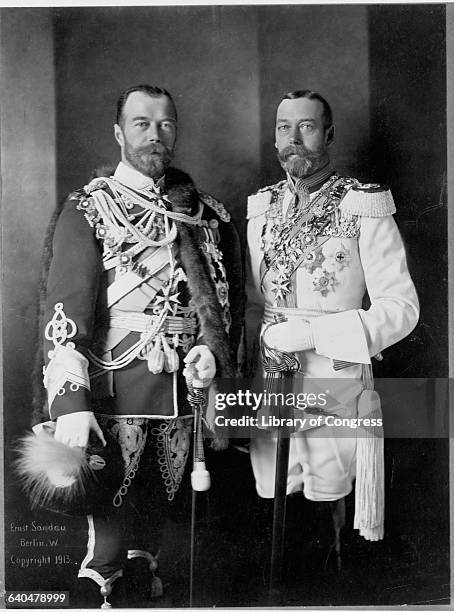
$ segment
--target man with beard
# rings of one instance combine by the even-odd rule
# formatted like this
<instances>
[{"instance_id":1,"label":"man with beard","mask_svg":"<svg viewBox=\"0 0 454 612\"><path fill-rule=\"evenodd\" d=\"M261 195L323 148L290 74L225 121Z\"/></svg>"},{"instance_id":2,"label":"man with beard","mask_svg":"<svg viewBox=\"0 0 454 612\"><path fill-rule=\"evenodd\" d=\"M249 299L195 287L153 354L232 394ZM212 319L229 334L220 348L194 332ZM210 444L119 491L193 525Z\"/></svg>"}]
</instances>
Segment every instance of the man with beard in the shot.
<instances>
[{"instance_id":1,"label":"man with beard","mask_svg":"<svg viewBox=\"0 0 454 612\"><path fill-rule=\"evenodd\" d=\"M124 468L119 486L88 517L88 549L79 569L79 591L88 593L95 584L97 597L104 597L103 607L111 607L124 574L132 580L125 585L128 605L136 598L160 596L163 587L156 573L161 534L169 507L182 481L194 423L184 376L189 370L194 383L207 387L215 375L232 376L241 323L241 268L237 236L224 205L196 188L188 175L170 166L177 136L177 117L174 102L166 90L146 84L127 89L119 98L114 133L121 150L121 160L112 175L98 176L82 189L70 195L53 217L46 245L41 298L41 331L44 342L44 385L48 391L45 410L37 392L34 431L39 435L53 427L55 440L71 448L100 444L119 447ZM97 472L100 487L103 481L103 456L89 462ZM71 497L71 483L69 479L67 499Z\"/></svg>"},{"instance_id":2,"label":"man with beard","mask_svg":"<svg viewBox=\"0 0 454 612\"><path fill-rule=\"evenodd\" d=\"M257 348L261 328L262 346L278 367L281 356L276 351L295 354L299 371L294 380L295 392L329 390L328 402L307 410L307 424L291 436L287 486L287 494L303 490L306 499L328 503L334 520L336 551L340 550L340 530L344 523L344 499L352 489L352 483L357 473L355 526L368 541L383 538L383 487L382 454L383 442L379 428L358 433L347 425L355 417L380 416L378 396L372 391L371 358L409 334L417 323L419 312L418 299L407 268L405 252L399 232L392 216L395 211L392 195L386 188L339 175L331 165L329 153L335 135L331 107L320 94L307 90L290 92L281 101L277 109L275 139L279 162L286 174L285 180L260 190L248 199L248 305L246 310L248 346ZM266 432L251 440L251 460L259 496L273 499L275 488L276 437ZM367 290L371 306L363 310L362 301ZM339 426L333 428L333 414L342 419ZM257 350L250 350L252 362L257 365Z\"/></svg>"}]
</instances>

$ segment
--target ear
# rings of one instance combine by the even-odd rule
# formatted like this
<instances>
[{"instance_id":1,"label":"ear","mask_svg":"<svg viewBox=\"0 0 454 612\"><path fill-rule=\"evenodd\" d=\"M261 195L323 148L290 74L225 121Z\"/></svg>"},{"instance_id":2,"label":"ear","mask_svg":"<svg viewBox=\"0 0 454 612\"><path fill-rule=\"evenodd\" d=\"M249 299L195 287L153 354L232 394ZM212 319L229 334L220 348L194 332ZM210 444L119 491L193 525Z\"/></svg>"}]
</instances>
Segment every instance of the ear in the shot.
<instances>
[{"instance_id":1,"label":"ear","mask_svg":"<svg viewBox=\"0 0 454 612\"><path fill-rule=\"evenodd\" d=\"M114 136L118 144L123 148L124 144L124 137L122 129L118 124L114 124Z\"/></svg>"},{"instance_id":2,"label":"ear","mask_svg":"<svg viewBox=\"0 0 454 612\"><path fill-rule=\"evenodd\" d=\"M277 141L276 143L275 141L274 146L277 150L278 148Z\"/></svg>"},{"instance_id":3,"label":"ear","mask_svg":"<svg viewBox=\"0 0 454 612\"><path fill-rule=\"evenodd\" d=\"M335 134L335 129L334 125L332 125L326 130L325 135L325 144L329 146L330 145L334 142Z\"/></svg>"}]
</instances>

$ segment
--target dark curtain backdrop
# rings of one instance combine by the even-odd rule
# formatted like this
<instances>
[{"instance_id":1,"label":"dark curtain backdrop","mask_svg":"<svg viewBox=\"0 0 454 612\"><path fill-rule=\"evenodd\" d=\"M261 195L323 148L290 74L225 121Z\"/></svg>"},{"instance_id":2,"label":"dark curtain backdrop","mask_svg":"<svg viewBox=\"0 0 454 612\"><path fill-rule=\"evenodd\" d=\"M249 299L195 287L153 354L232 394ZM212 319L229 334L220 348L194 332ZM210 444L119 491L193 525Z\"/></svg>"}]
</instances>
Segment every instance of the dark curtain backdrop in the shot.
<instances>
[{"instance_id":1,"label":"dark curtain backdrop","mask_svg":"<svg viewBox=\"0 0 454 612\"><path fill-rule=\"evenodd\" d=\"M385 376L448 377L448 346L447 342L448 302L447 215L446 166L446 99L445 6L370 6L369 18L371 138L371 179L389 184L393 192L397 207L396 220L405 239L409 263L421 304L421 317L418 327L409 339L392 349L383 369Z\"/></svg>"}]
</instances>

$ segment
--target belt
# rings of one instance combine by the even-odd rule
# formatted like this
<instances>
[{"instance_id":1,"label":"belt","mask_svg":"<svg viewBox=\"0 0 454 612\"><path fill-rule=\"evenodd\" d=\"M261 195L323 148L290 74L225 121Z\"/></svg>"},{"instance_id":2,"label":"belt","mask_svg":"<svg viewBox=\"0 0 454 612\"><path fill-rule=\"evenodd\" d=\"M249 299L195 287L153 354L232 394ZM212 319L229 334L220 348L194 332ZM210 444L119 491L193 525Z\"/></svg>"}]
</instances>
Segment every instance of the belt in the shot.
<instances>
[{"instance_id":1,"label":"belt","mask_svg":"<svg viewBox=\"0 0 454 612\"><path fill-rule=\"evenodd\" d=\"M297 318L312 319L316 317L340 312L336 310L328 310L320 311L319 309L293 308L276 307L265 303L264 316L264 323L271 323L275 321L275 315L282 315L288 319Z\"/></svg>"},{"instance_id":2,"label":"belt","mask_svg":"<svg viewBox=\"0 0 454 612\"><path fill-rule=\"evenodd\" d=\"M147 315L143 313L126 313L122 314L112 315L109 320L109 326L112 328L126 329L132 332L142 333L151 331L154 327L160 315ZM194 335L197 331L197 319L194 317L189 317L168 315L165 319L159 331L170 334L184 334Z\"/></svg>"}]
</instances>

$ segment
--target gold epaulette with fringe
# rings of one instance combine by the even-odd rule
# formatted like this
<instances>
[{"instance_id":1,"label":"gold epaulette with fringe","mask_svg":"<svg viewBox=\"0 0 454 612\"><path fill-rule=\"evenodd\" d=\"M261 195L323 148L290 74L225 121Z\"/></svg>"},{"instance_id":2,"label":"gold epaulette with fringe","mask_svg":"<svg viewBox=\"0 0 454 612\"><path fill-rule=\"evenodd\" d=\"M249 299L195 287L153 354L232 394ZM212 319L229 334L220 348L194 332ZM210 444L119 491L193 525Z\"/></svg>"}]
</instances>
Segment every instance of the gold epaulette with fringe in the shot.
<instances>
[{"instance_id":1,"label":"gold epaulette with fringe","mask_svg":"<svg viewBox=\"0 0 454 612\"><path fill-rule=\"evenodd\" d=\"M383 217L391 215L395 213L396 209L391 192L386 186L377 184L363 183L355 181L347 191L340 204L339 209L344 213L352 215L375 218Z\"/></svg>"},{"instance_id":2,"label":"gold epaulette with fringe","mask_svg":"<svg viewBox=\"0 0 454 612\"><path fill-rule=\"evenodd\" d=\"M247 219L251 219L265 213L270 203L272 195L276 190L280 190L287 181L283 180L275 184L261 188L253 194L248 197L247 210Z\"/></svg>"},{"instance_id":3,"label":"gold epaulette with fringe","mask_svg":"<svg viewBox=\"0 0 454 612\"><path fill-rule=\"evenodd\" d=\"M196 190L202 203L206 205L213 210L219 216L222 221L226 222L230 222L231 218L230 213L226 209L223 204L210 195L202 191Z\"/></svg>"},{"instance_id":4,"label":"gold epaulette with fringe","mask_svg":"<svg viewBox=\"0 0 454 612\"><path fill-rule=\"evenodd\" d=\"M277 183L263 187L259 189L248 197L252 197L258 194L265 192L271 192L281 188L283 184L287 182L285 178Z\"/></svg>"}]
</instances>

